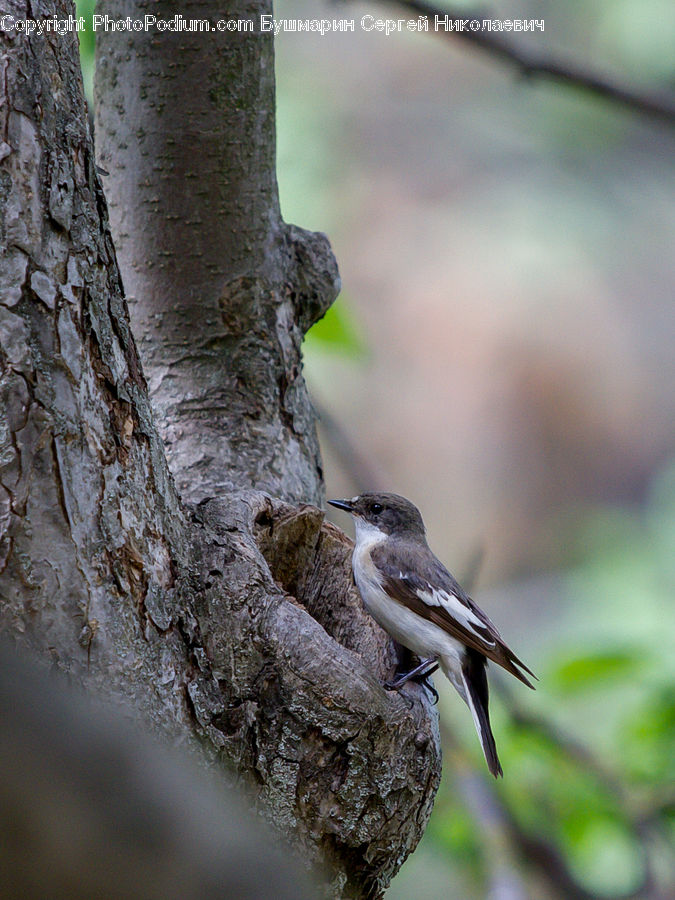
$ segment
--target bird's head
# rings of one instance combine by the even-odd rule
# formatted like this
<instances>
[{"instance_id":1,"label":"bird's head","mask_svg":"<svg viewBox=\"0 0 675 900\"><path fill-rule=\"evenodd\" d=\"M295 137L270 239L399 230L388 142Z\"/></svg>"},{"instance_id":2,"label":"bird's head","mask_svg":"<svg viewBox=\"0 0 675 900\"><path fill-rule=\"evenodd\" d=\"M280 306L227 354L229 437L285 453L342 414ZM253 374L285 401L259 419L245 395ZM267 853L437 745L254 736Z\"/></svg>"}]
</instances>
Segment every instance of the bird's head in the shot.
<instances>
[{"instance_id":1,"label":"bird's head","mask_svg":"<svg viewBox=\"0 0 675 900\"><path fill-rule=\"evenodd\" d=\"M351 513L357 525L361 523L389 535L424 538L425 530L420 512L410 501L394 493L365 492L349 500L333 500L327 501L333 506Z\"/></svg>"}]
</instances>

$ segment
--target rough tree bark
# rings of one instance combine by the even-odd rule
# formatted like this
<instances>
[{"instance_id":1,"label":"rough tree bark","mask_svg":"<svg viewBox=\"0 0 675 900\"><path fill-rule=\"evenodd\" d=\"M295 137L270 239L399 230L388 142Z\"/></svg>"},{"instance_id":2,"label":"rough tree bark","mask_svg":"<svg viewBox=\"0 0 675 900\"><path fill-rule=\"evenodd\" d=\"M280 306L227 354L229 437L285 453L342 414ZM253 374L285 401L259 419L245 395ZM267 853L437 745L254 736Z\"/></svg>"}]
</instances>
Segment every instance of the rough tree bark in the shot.
<instances>
[{"instance_id":1,"label":"rough tree bark","mask_svg":"<svg viewBox=\"0 0 675 900\"><path fill-rule=\"evenodd\" d=\"M280 214L275 165L275 97L273 36L269 33L209 32L163 34L158 41L143 31L101 33L97 43L96 102L97 159L110 176L105 185L114 237L136 336L172 470L183 499L197 501L239 484L256 487L291 501L323 502L322 470L313 414L301 370L300 344L307 329L324 314L339 292L338 269L325 236L284 224ZM271 0L250 0L218 4L210 0L191 0L180 9L185 18L259 22L260 14L272 12ZM151 14L169 19L176 12L173 0L110 0L98 5L114 19Z\"/></svg>"},{"instance_id":2,"label":"rough tree bark","mask_svg":"<svg viewBox=\"0 0 675 900\"><path fill-rule=\"evenodd\" d=\"M133 340L87 124L75 36L4 34L0 158L2 192L0 286L0 626L96 690L126 695L147 724L194 748L246 786L259 809L309 861L324 865L330 896L379 896L424 831L441 771L437 720L424 692L412 685L408 699L384 692L379 683L395 665L391 644L363 612L349 577L350 542L312 505L321 498L321 473L311 408L300 372L300 340L334 297L337 273L325 239L282 224L273 173L273 45L262 36L142 35L142 47L123 36L103 42L98 121L124 265L157 409L158 430ZM1 1L0 10L22 19L72 15L72 3ZM243 18L258 15L257 4L229 12ZM184 15L206 16L204 4L188 4ZM179 497L167 465L162 436L183 497ZM141 17L143 3L123 11Z\"/></svg>"}]
</instances>

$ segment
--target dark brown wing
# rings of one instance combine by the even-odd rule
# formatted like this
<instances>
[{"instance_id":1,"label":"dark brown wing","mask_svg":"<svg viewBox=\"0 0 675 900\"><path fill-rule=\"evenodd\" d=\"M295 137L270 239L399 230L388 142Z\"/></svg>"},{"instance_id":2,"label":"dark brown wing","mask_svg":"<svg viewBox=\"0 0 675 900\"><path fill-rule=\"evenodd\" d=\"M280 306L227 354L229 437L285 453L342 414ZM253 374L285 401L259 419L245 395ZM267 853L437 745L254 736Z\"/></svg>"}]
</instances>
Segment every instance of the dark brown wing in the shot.
<instances>
[{"instance_id":1,"label":"dark brown wing","mask_svg":"<svg viewBox=\"0 0 675 900\"><path fill-rule=\"evenodd\" d=\"M408 549L404 544L393 548L390 542L386 548L376 547L372 550L373 561L383 577L382 586L391 597L421 616L437 625L454 638L474 649L502 667L529 687L535 688L520 668L536 679L535 675L505 644L493 623L464 592L459 584L428 548L421 555L419 545Z\"/></svg>"}]
</instances>

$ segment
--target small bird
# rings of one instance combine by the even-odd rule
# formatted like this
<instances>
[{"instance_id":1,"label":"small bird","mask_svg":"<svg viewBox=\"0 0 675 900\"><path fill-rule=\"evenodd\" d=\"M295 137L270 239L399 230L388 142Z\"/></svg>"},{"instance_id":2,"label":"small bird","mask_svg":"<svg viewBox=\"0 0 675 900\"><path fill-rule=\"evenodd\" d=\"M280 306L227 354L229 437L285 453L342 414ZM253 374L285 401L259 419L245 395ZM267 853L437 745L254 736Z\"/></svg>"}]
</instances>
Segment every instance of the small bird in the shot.
<instances>
[{"instance_id":1,"label":"small bird","mask_svg":"<svg viewBox=\"0 0 675 900\"><path fill-rule=\"evenodd\" d=\"M352 560L354 578L366 609L394 639L423 660L416 668L400 677L387 687L398 688L413 678L425 678L439 666L470 709L489 770L495 778L503 774L489 720L488 701L487 660L497 663L529 687L534 687L520 669L536 679L535 675L505 644L495 626L470 598L429 548L421 513L411 502L397 494L367 492L348 500L330 500L330 504L351 514L354 520L356 537Z\"/></svg>"}]
</instances>

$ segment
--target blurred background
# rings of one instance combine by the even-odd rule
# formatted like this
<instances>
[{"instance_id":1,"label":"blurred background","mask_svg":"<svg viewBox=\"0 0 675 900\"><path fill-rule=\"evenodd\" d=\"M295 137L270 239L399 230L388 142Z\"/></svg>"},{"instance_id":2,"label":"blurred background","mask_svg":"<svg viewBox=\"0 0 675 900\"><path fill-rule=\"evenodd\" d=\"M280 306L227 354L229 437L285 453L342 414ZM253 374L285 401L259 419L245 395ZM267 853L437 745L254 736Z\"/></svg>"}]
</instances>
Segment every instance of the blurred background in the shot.
<instances>
[{"instance_id":1,"label":"blurred background","mask_svg":"<svg viewBox=\"0 0 675 900\"><path fill-rule=\"evenodd\" d=\"M485 769L470 717L452 690L437 677L444 734L444 778L427 834L388 891L390 900L438 898L669 898L675 895L675 518L675 128L555 83L523 80L486 53L430 34L361 32L360 16L406 17L396 5L277 0L277 18L356 18L355 34L281 33L277 40L278 174L284 219L328 234L341 269L344 292L306 341L305 374L322 419L321 436L329 498L379 487L409 496L423 512L432 547L502 630L508 643L540 676L536 694L492 671L493 723L506 778L495 784ZM492 2L490 18L544 18L546 31L509 35L536 53L549 54L647 92L675 93L675 8L670 0ZM82 41L87 82L92 50L89 33ZM349 530L348 521L335 511L333 520Z\"/></svg>"}]
</instances>

